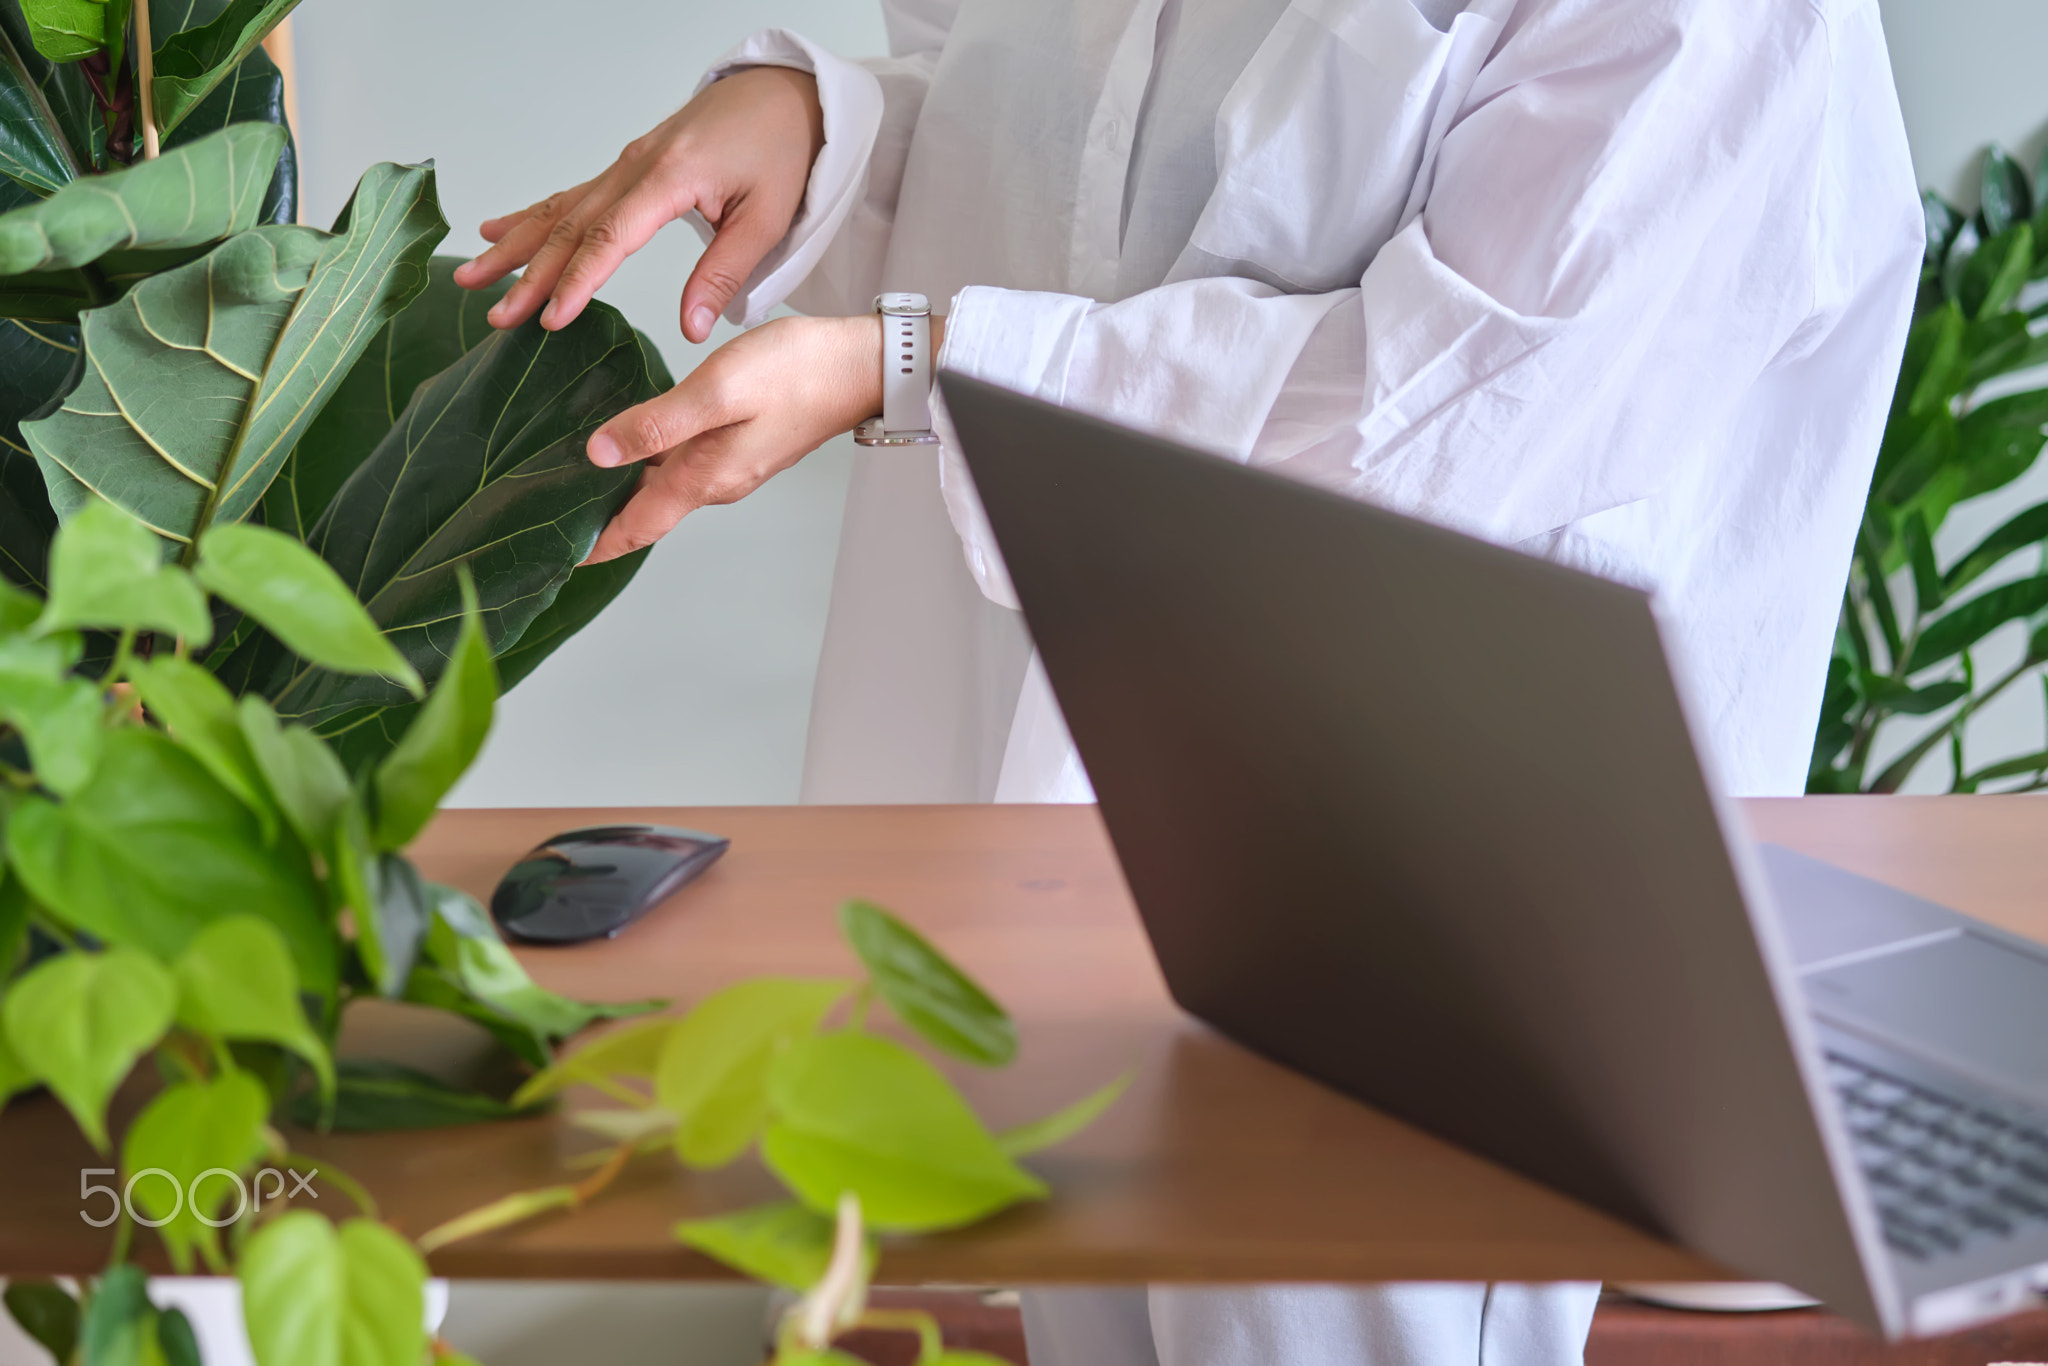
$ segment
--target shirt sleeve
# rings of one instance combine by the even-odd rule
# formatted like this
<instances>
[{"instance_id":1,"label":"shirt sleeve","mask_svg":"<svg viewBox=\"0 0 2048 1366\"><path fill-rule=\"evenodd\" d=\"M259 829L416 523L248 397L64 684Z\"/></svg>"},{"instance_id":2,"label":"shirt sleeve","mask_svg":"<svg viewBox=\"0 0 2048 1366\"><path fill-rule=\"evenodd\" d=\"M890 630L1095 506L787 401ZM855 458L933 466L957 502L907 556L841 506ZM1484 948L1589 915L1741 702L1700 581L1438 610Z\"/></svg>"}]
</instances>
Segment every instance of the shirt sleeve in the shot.
<instances>
[{"instance_id":1,"label":"shirt sleeve","mask_svg":"<svg viewBox=\"0 0 2048 1366\"><path fill-rule=\"evenodd\" d=\"M752 35L710 68L697 90L741 68L771 64L809 72L817 78L826 140L813 166L802 205L784 240L760 262L724 315L733 323L753 327L782 302L816 315L845 315L869 311L876 293L912 133L958 0L893 0L883 6L893 56L855 61L840 58L787 29L768 29ZM707 242L715 231L694 211L687 219Z\"/></svg>"},{"instance_id":2,"label":"shirt sleeve","mask_svg":"<svg viewBox=\"0 0 2048 1366\"><path fill-rule=\"evenodd\" d=\"M953 300L940 366L1251 463L1275 466L1350 495L1510 544L1658 492L1673 478L1689 433L1717 428L1774 358L1813 340L1812 321L1869 281L1821 278L1812 209L1828 171L1819 164L1832 76L1825 25L1785 21L1724 0L1668 0L1644 7L1540 6L1497 47L1442 142L1422 210L1375 254L1356 287L1299 295L1233 277L1179 281L1109 304L1063 295L970 287ZM1015 604L948 424L942 427L941 482L948 507L985 594Z\"/></svg>"}]
</instances>

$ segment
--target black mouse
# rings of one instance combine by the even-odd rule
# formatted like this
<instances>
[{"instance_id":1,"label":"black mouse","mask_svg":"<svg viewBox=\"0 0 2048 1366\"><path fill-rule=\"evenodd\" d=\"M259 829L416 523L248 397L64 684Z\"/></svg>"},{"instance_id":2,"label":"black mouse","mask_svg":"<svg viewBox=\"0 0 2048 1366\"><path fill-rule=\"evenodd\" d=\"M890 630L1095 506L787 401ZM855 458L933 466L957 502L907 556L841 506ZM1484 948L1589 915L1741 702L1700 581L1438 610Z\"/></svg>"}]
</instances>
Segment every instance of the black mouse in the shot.
<instances>
[{"instance_id":1,"label":"black mouse","mask_svg":"<svg viewBox=\"0 0 2048 1366\"><path fill-rule=\"evenodd\" d=\"M491 914L508 936L529 943L570 944L615 935L716 862L730 846L729 839L698 831L646 825L617 825L572 830L556 836L534 849L508 871L491 896Z\"/></svg>"}]
</instances>

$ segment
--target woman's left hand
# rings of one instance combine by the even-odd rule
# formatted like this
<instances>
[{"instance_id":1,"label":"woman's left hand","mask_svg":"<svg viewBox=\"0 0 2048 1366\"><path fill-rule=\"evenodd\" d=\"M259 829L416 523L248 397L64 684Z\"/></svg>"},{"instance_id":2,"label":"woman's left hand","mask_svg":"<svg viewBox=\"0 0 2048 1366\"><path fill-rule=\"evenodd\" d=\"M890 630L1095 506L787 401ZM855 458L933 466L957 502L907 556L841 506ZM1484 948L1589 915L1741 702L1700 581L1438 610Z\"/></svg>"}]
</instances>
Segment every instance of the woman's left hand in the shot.
<instances>
[{"instance_id":1,"label":"woman's left hand","mask_svg":"<svg viewBox=\"0 0 2048 1366\"><path fill-rule=\"evenodd\" d=\"M848 431L882 409L881 328L877 315L840 318L785 317L747 331L713 352L673 390L614 417L591 436L587 450L592 463L608 467L638 461L646 465L636 492L599 538L586 563L602 562L652 544L698 507L736 502L833 436Z\"/></svg>"}]
</instances>

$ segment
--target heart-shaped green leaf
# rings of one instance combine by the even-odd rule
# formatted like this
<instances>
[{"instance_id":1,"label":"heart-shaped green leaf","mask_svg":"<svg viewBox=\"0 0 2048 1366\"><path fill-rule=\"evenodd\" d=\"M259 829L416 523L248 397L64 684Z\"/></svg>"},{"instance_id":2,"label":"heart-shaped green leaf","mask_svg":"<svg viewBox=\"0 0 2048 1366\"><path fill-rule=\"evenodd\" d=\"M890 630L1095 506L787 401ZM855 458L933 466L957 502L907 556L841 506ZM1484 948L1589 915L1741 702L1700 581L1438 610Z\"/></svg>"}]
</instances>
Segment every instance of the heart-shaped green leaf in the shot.
<instances>
[{"instance_id":1,"label":"heart-shaped green leaf","mask_svg":"<svg viewBox=\"0 0 2048 1366\"><path fill-rule=\"evenodd\" d=\"M157 1314L148 1298L145 1272L131 1262L112 1267L97 1283L83 1313L80 1330L79 1359L95 1366L158 1366L155 1354Z\"/></svg>"},{"instance_id":2,"label":"heart-shaped green leaf","mask_svg":"<svg viewBox=\"0 0 2048 1366\"><path fill-rule=\"evenodd\" d=\"M609 1030L526 1081L513 1098L515 1104L531 1106L571 1086L596 1078L623 1078L652 1081L670 1032L678 1021L665 1017L635 1023Z\"/></svg>"},{"instance_id":3,"label":"heart-shaped green leaf","mask_svg":"<svg viewBox=\"0 0 2048 1366\"><path fill-rule=\"evenodd\" d=\"M184 1311L175 1307L159 1313L157 1321L157 1345L162 1355L164 1366L205 1366L195 1333Z\"/></svg>"},{"instance_id":4,"label":"heart-shaped green leaf","mask_svg":"<svg viewBox=\"0 0 2048 1366\"><path fill-rule=\"evenodd\" d=\"M67 796L87 782L100 756L103 732L103 703L98 689L85 680L67 676L79 659L79 637L65 633L54 637L34 638L17 635L0 639L0 717L20 731L40 781L53 791Z\"/></svg>"},{"instance_id":5,"label":"heart-shaped green leaf","mask_svg":"<svg viewBox=\"0 0 2048 1366\"><path fill-rule=\"evenodd\" d=\"M156 118L163 131L174 129L231 73L292 10L299 0L232 0L217 17L204 25L177 33L162 42L156 51L153 87Z\"/></svg>"},{"instance_id":6,"label":"heart-shaped green leaf","mask_svg":"<svg viewBox=\"0 0 2048 1366\"><path fill-rule=\"evenodd\" d=\"M129 678L152 717L162 724L188 753L199 759L213 777L236 796L256 815L266 844L274 837L277 811L255 757L241 729L235 700L214 676L190 661L169 656L135 664L129 670Z\"/></svg>"},{"instance_id":7,"label":"heart-shaped green leaf","mask_svg":"<svg viewBox=\"0 0 2048 1366\"><path fill-rule=\"evenodd\" d=\"M338 1086L336 1103L328 1114L311 1093L301 1093L292 1100L289 1111L296 1122L309 1127L317 1124L337 1132L375 1132L437 1128L498 1121L530 1114L530 1110L478 1092L461 1090L427 1074L395 1064L365 1059L342 1059L337 1063Z\"/></svg>"},{"instance_id":8,"label":"heart-shaped green leaf","mask_svg":"<svg viewBox=\"0 0 2048 1366\"><path fill-rule=\"evenodd\" d=\"M1000 1066L1014 1059L1017 1047L1015 1027L1003 1009L978 985L921 936L882 907L854 899L841 906L841 929L872 974L877 989L895 1013L934 1046L977 1065Z\"/></svg>"},{"instance_id":9,"label":"heart-shaped green leaf","mask_svg":"<svg viewBox=\"0 0 2048 1366\"><path fill-rule=\"evenodd\" d=\"M251 525L217 525L203 535L194 571L201 585L246 612L299 657L319 667L345 673L376 675L396 681L417 697L425 694L417 671L392 645L333 569L299 541L279 531Z\"/></svg>"},{"instance_id":10,"label":"heart-shaped green leaf","mask_svg":"<svg viewBox=\"0 0 2048 1366\"><path fill-rule=\"evenodd\" d=\"M161 631L202 646L211 638L212 623L203 592L186 571L163 563L161 542L136 520L111 503L94 502L84 506L59 532L52 545L50 567L50 598L36 629L43 633L89 627Z\"/></svg>"},{"instance_id":11,"label":"heart-shaped green leaf","mask_svg":"<svg viewBox=\"0 0 2048 1366\"><path fill-rule=\"evenodd\" d=\"M337 1228L311 1211L292 1211L267 1224L249 1240L237 1268L243 1292L244 1320L257 1366L413 1366L425 1358L424 1299L426 1264L408 1242L388 1228L366 1219L354 1219Z\"/></svg>"},{"instance_id":12,"label":"heart-shaped green leaf","mask_svg":"<svg viewBox=\"0 0 2048 1366\"><path fill-rule=\"evenodd\" d=\"M431 246L447 231L433 198L432 169L384 164L366 173L332 234L296 227L259 227L233 237L199 260L144 280L115 304L86 313L82 333L90 367L56 412L22 427L51 487L52 503L66 519L97 499L110 499L185 550L212 523L240 521L255 507L287 454L378 327L419 291Z\"/></svg>"},{"instance_id":13,"label":"heart-shaped green leaf","mask_svg":"<svg viewBox=\"0 0 2048 1366\"><path fill-rule=\"evenodd\" d=\"M282 127L261 122L233 125L132 167L71 182L41 202L0 215L0 314L52 323L73 322L81 309L98 302L79 268L95 264L103 277L116 283L173 266L256 224L287 135Z\"/></svg>"},{"instance_id":14,"label":"heart-shaped green leaf","mask_svg":"<svg viewBox=\"0 0 2048 1366\"><path fill-rule=\"evenodd\" d=\"M172 1022L176 991L169 974L146 954L117 945L98 953L71 952L43 962L13 984L0 1008L0 1022L13 1055L64 1103L94 1147L104 1150L108 1143L104 1120L107 1101L140 1056L157 1042Z\"/></svg>"},{"instance_id":15,"label":"heart-shaped green leaf","mask_svg":"<svg viewBox=\"0 0 2048 1366\"><path fill-rule=\"evenodd\" d=\"M37 899L65 920L104 943L133 945L169 962L206 926L227 915L252 912L271 922L286 939L305 989L324 995L334 990L337 970L334 941L310 866L290 841L266 848L256 817L195 760L164 735L129 726L108 733L100 765L84 788L61 804L29 797L17 807L5 830L10 862Z\"/></svg>"},{"instance_id":16,"label":"heart-shaped green leaf","mask_svg":"<svg viewBox=\"0 0 2048 1366\"><path fill-rule=\"evenodd\" d=\"M53 1281L15 1278L9 1281L0 1299L18 1326L32 1339L49 1352L56 1363L69 1363L78 1338L80 1310L77 1299Z\"/></svg>"},{"instance_id":17,"label":"heart-shaped green leaf","mask_svg":"<svg viewBox=\"0 0 2048 1366\"><path fill-rule=\"evenodd\" d=\"M465 603L460 634L439 682L396 745L375 770L376 813L373 840L379 850L397 850L407 846L433 816L441 800L474 761L492 724L498 687L474 591L465 581L462 586Z\"/></svg>"},{"instance_id":18,"label":"heart-shaped green leaf","mask_svg":"<svg viewBox=\"0 0 2048 1366\"><path fill-rule=\"evenodd\" d=\"M432 909L424 883L414 866L400 854L383 853L376 856L371 894L374 903L370 914L357 917L357 951L367 975L381 994L395 997L401 993L415 963Z\"/></svg>"},{"instance_id":19,"label":"heart-shaped green leaf","mask_svg":"<svg viewBox=\"0 0 2048 1366\"><path fill-rule=\"evenodd\" d=\"M680 1222L673 1229L677 1239L747 1276L800 1292L808 1289L824 1277L834 1248L835 1222L795 1202L778 1202L748 1208L720 1217ZM868 1251L868 1272L873 1270L876 1253L871 1242Z\"/></svg>"},{"instance_id":20,"label":"heart-shaped green leaf","mask_svg":"<svg viewBox=\"0 0 2048 1366\"><path fill-rule=\"evenodd\" d=\"M702 1169L718 1168L734 1160L754 1141L768 1118L768 1080L771 1067L783 1052L813 1033L835 1004L844 999L853 984L843 980L764 977L737 983L704 999L668 1031L655 1076L655 1101L677 1119L676 1154L687 1165Z\"/></svg>"},{"instance_id":21,"label":"heart-shaped green leaf","mask_svg":"<svg viewBox=\"0 0 2048 1366\"><path fill-rule=\"evenodd\" d=\"M133 1122L123 1139L121 1165L126 1190L142 1218L156 1225L174 1266L182 1273L191 1270L194 1250L201 1252L211 1268L221 1264L216 1226L224 1209L238 1205L246 1212L247 1191L235 1181L264 1151L263 1131L270 1101L262 1085L246 1071L230 1070L213 1079L184 1081L162 1090Z\"/></svg>"},{"instance_id":22,"label":"heart-shaped green leaf","mask_svg":"<svg viewBox=\"0 0 2048 1366\"><path fill-rule=\"evenodd\" d=\"M326 849L335 835L337 822L350 797L349 777L328 744L304 726L282 726L268 704L259 697L240 698L237 719L244 741L271 795L302 842L310 849Z\"/></svg>"},{"instance_id":23,"label":"heart-shaped green leaf","mask_svg":"<svg viewBox=\"0 0 2048 1366\"><path fill-rule=\"evenodd\" d=\"M766 1163L807 1206L822 1214L836 1210L842 1192L855 1193L871 1226L884 1231L921 1232L968 1225L1022 1200L1045 1198L1046 1186L1012 1161L948 1082L926 1061L894 1042L868 1034L837 1032L797 1041L769 1070L770 1120L761 1144Z\"/></svg>"},{"instance_id":24,"label":"heart-shaped green leaf","mask_svg":"<svg viewBox=\"0 0 2048 1366\"><path fill-rule=\"evenodd\" d=\"M288 947L272 925L254 916L236 914L203 928L171 966L179 991L177 1021L203 1036L223 1040L251 1040L275 1043L299 1055L315 1069L325 1093L331 1095L336 1082L330 1052L312 1028L300 1003L297 974Z\"/></svg>"},{"instance_id":25,"label":"heart-shaped green leaf","mask_svg":"<svg viewBox=\"0 0 2048 1366\"><path fill-rule=\"evenodd\" d=\"M488 1026L509 1021L530 1037L524 1046L513 1043L516 1052L545 1067L552 1042L571 1036L596 1021L638 1015L660 1007L665 1002L587 1003L562 996L536 985L500 935L488 912L466 892L430 883L425 890L434 909L424 942L423 964L408 987L408 998L422 1000L419 977L429 973L462 999L435 1003L450 1006Z\"/></svg>"},{"instance_id":26,"label":"heart-shaped green leaf","mask_svg":"<svg viewBox=\"0 0 2048 1366\"><path fill-rule=\"evenodd\" d=\"M1013 1157L1025 1156L1059 1144L1085 1130L1122 1095L1133 1079L1133 1074L1127 1073L1080 1100L1038 1120L1003 1131L996 1135L997 1143L1005 1153Z\"/></svg>"}]
</instances>

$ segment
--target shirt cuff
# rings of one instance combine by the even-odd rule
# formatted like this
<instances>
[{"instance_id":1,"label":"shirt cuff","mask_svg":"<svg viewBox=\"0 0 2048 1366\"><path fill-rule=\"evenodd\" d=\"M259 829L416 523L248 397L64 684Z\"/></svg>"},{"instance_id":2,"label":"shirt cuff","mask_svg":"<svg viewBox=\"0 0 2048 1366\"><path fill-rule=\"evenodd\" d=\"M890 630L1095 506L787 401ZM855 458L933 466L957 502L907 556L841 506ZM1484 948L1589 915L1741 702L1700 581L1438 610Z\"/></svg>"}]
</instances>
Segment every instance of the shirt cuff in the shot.
<instances>
[{"instance_id":1,"label":"shirt cuff","mask_svg":"<svg viewBox=\"0 0 2048 1366\"><path fill-rule=\"evenodd\" d=\"M765 256L731 302L724 317L745 328L758 324L812 271L863 194L868 164L883 116L883 94L877 77L863 66L840 58L787 29L767 29L752 35L715 63L698 84L697 92L737 70L757 66L779 66L814 74L822 107L825 140L811 170L802 204L783 240ZM708 244L716 231L694 210L685 218Z\"/></svg>"},{"instance_id":2,"label":"shirt cuff","mask_svg":"<svg viewBox=\"0 0 2048 1366\"><path fill-rule=\"evenodd\" d=\"M1081 323L1093 301L1075 296L971 286L953 298L937 367L1060 404L1065 398L1066 376ZM962 542L966 563L985 597L1014 611L1020 606L964 459L941 393L935 387L932 405L933 429L940 439L939 468L941 493L951 521Z\"/></svg>"}]
</instances>

